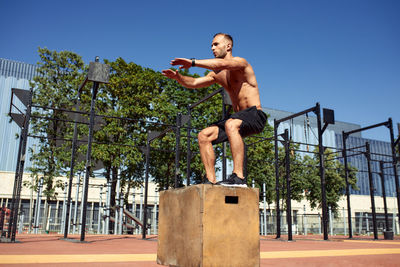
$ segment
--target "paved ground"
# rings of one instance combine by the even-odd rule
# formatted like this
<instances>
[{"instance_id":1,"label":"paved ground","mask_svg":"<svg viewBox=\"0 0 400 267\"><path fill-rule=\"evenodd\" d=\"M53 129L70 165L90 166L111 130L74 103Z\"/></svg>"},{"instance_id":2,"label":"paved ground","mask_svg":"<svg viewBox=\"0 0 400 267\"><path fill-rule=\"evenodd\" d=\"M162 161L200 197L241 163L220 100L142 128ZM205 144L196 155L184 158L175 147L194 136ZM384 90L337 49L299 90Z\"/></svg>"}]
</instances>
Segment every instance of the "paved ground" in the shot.
<instances>
[{"instance_id":1,"label":"paved ground","mask_svg":"<svg viewBox=\"0 0 400 267\"><path fill-rule=\"evenodd\" d=\"M140 236L109 236L87 235L84 243L78 242L79 236L69 236L70 241L60 240L62 235L34 235L22 234L17 236L18 243L0 243L0 267L5 266L116 266L138 266L142 267L153 266L161 266L156 264L157 240L155 235L147 240L142 240ZM286 241L284 236L281 240L276 240L273 235L260 238L261 257L261 266L348 266L400 266L400 236L390 241L381 239L375 241L368 237L354 239L350 240L344 237L330 237L329 241L323 241L321 236L295 236L292 242Z\"/></svg>"}]
</instances>

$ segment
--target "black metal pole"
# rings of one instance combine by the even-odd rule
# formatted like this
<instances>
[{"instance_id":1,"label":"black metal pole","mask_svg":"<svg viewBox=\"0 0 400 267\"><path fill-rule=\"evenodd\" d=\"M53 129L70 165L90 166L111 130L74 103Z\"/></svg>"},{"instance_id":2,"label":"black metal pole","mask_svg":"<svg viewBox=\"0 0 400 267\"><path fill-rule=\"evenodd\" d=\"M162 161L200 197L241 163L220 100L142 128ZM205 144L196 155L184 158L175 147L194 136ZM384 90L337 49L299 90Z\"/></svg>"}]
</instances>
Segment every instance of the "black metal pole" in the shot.
<instances>
[{"instance_id":1,"label":"black metal pole","mask_svg":"<svg viewBox=\"0 0 400 267\"><path fill-rule=\"evenodd\" d=\"M384 165L383 161L381 161L379 162L380 166L380 174L382 190L383 202L384 206L385 220L385 231L390 231L390 228L388 216L387 205L386 194L384 176Z\"/></svg>"},{"instance_id":2,"label":"black metal pole","mask_svg":"<svg viewBox=\"0 0 400 267\"><path fill-rule=\"evenodd\" d=\"M21 134L19 138L20 139L18 153L17 158L17 162L15 175L13 191L11 206L10 213L10 217L8 227L7 238L11 238L14 222L14 216L16 205L16 196L18 188L19 175L20 169L20 162L22 150L23 138L23 134L24 130L22 127L21 132Z\"/></svg>"},{"instance_id":3,"label":"black metal pole","mask_svg":"<svg viewBox=\"0 0 400 267\"><path fill-rule=\"evenodd\" d=\"M4 227L4 223L5 213L6 208L4 204L3 205L1 208L0 217L0 234L1 232L0 237L1 237L5 236L5 232L3 231Z\"/></svg>"},{"instance_id":4,"label":"black metal pole","mask_svg":"<svg viewBox=\"0 0 400 267\"><path fill-rule=\"evenodd\" d=\"M192 155L191 148L191 110L189 106L188 109L188 119L189 117L187 128L187 176L186 174L187 179L186 183L188 187L190 185L191 169L190 164L191 166L191 159Z\"/></svg>"},{"instance_id":5,"label":"black metal pole","mask_svg":"<svg viewBox=\"0 0 400 267\"><path fill-rule=\"evenodd\" d=\"M392 161L393 171L395 179L395 183L397 196L397 200L398 212L397 211L398 216L399 230L400 228L400 190L399 179L397 169L397 159L396 154L394 137L393 128L393 123L391 118L389 118L388 123L388 127L390 131L390 135L392 152ZM399 143L399 154L400 152L400 141Z\"/></svg>"},{"instance_id":6,"label":"black metal pole","mask_svg":"<svg viewBox=\"0 0 400 267\"><path fill-rule=\"evenodd\" d=\"M274 121L274 139L275 159L275 172L276 200L276 230L277 234L276 235L276 239L280 238L281 234L280 212L279 199L280 201L279 190L279 169L278 140L277 129L278 131L279 122L277 122L275 118Z\"/></svg>"},{"instance_id":7,"label":"black metal pole","mask_svg":"<svg viewBox=\"0 0 400 267\"><path fill-rule=\"evenodd\" d=\"M348 136L342 130L342 134L343 146L342 155L344 160L345 174L346 190L348 217L348 218L349 238L353 238L352 227L352 220L351 215L352 217L351 211L350 192L350 187L348 179L348 166L346 146L346 140Z\"/></svg>"},{"instance_id":8,"label":"black metal pole","mask_svg":"<svg viewBox=\"0 0 400 267\"><path fill-rule=\"evenodd\" d=\"M22 151L20 163L18 182L17 194L16 196L15 207L13 217L13 224L11 242L15 242L17 226L18 221L18 217L20 209L20 199L22 187L22 182L24 170L24 166L26 159L26 151L28 135L29 127L29 123L31 110L32 94L32 90L31 88L30 101L30 102L27 108L27 114L25 120L24 130L23 137Z\"/></svg>"},{"instance_id":9,"label":"black metal pole","mask_svg":"<svg viewBox=\"0 0 400 267\"><path fill-rule=\"evenodd\" d=\"M394 145L395 147L397 143L398 148L397 146L399 157L396 157L396 151L394 151L395 158L398 163L400 163L400 123L397 123L398 131L398 136L395 142L394 141ZM393 130L393 125L392 127L392 132Z\"/></svg>"},{"instance_id":10,"label":"black metal pole","mask_svg":"<svg viewBox=\"0 0 400 267\"><path fill-rule=\"evenodd\" d=\"M32 103L33 89L31 88L29 92L29 99L26 110L26 115L25 115L23 128L21 129L20 144L18 155L17 164L17 170L15 178L12 207L10 217L9 230L8 235L9 239L11 233L11 241L15 242L17 223L20 206L19 207L20 198L22 187L22 181L23 177L24 165L26 158L26 151L30 120Z\"/></svg>"},{"instance_id":11,"label":"black metal pole","mask_svg":"<svg viewBox=\"0 0 400 267\"><path fill-rule=\"evenodd\" d=\"M175 158L175 175L174 188L178 188L180 185L180 162L179 164L180 156L180 134L181 124L182 114L180 113L178 113L176 119L176 133L175 131L176 139Z\"/></svg>"},{"instance_id":12,"label":"black metal pole","mask_svg":"<svg viewBox=\"0 0 400 267\"><path fill-rule=\"evenodd\" d=\"M247 178L248 174L247 169L248 171L248 145L244 142L243 141L244 145L244 155L243 168L243 172L244 178L247 184Z\"/></svg>"},{"instance_id":13,"label":"black metal pole","mask_svg":"<svg viewBox=\"0 0 400 267\"><path fill-rule=\"evenodd\" d=\"M65 209L66 207L66 213L64 227L64 238L67 238L68 234L69 224L69 219L70 215L69 213L71 202L71 197L72 187L74 172L75 160L77 144L77 134L78 136L77 123L78 116L79 115L75 114L74 131L73 135L72 148L71 154L70 171L68 189L67 203ZM79 100L80 92L78 92L78 102Z\"/></svg>"},{"instance_id":14,"label":"black metal pole","mask_svg":"<svg viewBox=\"0 0 400 267\"><path fill-rule=\"evenodd\" d=\"M316 105L315 112L317 116L318 134L319 152L320 168L319 166L320 172L321 185L322 203L322 209L324 240L328 240L328 214L327 210L326 189L325 172L324 157L324 153L323 140L322 133L321 120L320 105L318 102Z\"/></svg>"},{"instance_id":15,"label":"black metal pole","mask_svg":"<svg viewBox=\"0 0 400 267\"><path fill-rule=\"evenodd\" d=\"M81 222L82 220L80 242L84 241L85 237L86 223L86 215L87 209L88 191L89 181L91 170L91 154L93 135L94 131L95 117L95 101L99 85L98 81L93 83L92 94L90 114L89 131L88 140L88 147L86 157L86 164L84 181L83 186L84 186L83 191L82 215Z\"/></svg>"},{"instance_id":16,"label":"black metal pole","mask_svg":"<svg viewBox=\"0 0 400 267\"><path fill-rule=\"evenodd\" d=\"M227 176L227 171L226 156L226 152L227 146L226 142L223 142L222 147L223 145L222 154L222 180L225 181ZM223 90L221 91L222 99L222 119L225 119L227 114L226 110L225 101L225 91ZM246 174L245 177L247 177Z\"/></svg>"},{"instance_id":17,"label":"black metal pole","mask_svg":"<svg viewBox=\"0 0 400 267\"><path fill-rule=\"evenodd\" d=\"M145 180L145 187L144 206L143 227L142 230L142 239L146 239L147 221L147 211L148 187L149 170L150 152L150 142L148 139L146 146L146 161Z\"/></svg>"},{"instance_id":18,"label":"black metal pole","mask_svg":"<svg viewBox=\"0 0 400 267\"><path fill-rule=\"evenodd\" d=\"M286 184L287 194L286 203L286 207L287 211L286 211L288 230L288 240L292 242L292 223L291 202L291 190L290 179L291 181L290 174L290 157L289 144L289 140L288 129L285 129L284 135L285 157L285 168Z\"/></svg>"},{"instance_id":19,"label":"black metal pole","mask_svg":"<svg viewBox=\"0 0 400 267\"><path fill-rule=\"evenodd\" d=\"M374 190L375 190L373 181L371 163L370 150L370 146L369 142L366 142L366 151L365 155L367 159L368 173L369 180L370 194L371 201L372 213L373 225L374 239L378 239L377 227L376 216L375 206L374 195Z\"/></svg>"}]
</instances>

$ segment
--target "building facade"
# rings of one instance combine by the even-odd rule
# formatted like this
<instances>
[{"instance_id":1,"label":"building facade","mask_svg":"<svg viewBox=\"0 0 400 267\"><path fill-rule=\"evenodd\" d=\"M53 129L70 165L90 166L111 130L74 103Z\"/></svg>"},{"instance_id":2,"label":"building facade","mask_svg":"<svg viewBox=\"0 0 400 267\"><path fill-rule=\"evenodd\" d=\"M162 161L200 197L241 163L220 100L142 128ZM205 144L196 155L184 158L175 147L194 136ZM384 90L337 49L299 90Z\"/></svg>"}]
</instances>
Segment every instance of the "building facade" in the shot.
<instances>
[{"instance_id":1,"label":"building facade","mask_svg":"<svg viewBox=\"0 0 400 267\"><path fill-rule=\"evenodd\" d=\"M30 88L30 82L37 73L36 70L37 66L30 64L0 58L0 135L0 171L15 171L17 161L18 141L16 137L21 131L19 127L13 122L10 123L10 118L8 114L10 111L11 93L11 89L14 88L29 90ZM32 147L35 141L30 138L28 140L28 147ZM25 167L31 166L31 162L28 160L25 165Z\"/></svg>"}]
</instances>

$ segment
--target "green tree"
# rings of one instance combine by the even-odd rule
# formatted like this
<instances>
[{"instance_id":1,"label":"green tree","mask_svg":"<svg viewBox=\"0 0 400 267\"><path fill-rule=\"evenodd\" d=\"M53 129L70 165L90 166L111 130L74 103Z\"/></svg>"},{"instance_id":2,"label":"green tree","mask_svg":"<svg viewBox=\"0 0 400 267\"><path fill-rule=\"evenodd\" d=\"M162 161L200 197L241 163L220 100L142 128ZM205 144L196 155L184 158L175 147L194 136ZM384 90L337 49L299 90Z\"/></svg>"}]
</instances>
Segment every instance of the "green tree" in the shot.
<instances>
[{"instance_id":1,"label":"green tree","mask_svg":"<svg viewBox=\"0 0 400 267\"><path fill-rule=\"evenodd\" d=\"M332 153L332 150L326 149L324 154L326 190L326 195L327 205L331 207L332 210L335 214L338 210L338 202L345 192L346 187L345 178L344 165L336 159L338 153ZM321 183L319 171L319 159L317 153L313 158L308 156L304 156L304 163L307 167L304 173L306 177L305 192L306 199L309 201L312 208L321 208L322 204ZM356 184L357 180L356 175L357 169L353 167L349 167L348 178L349 183L354 190L359 190Z\"/></svg>"},{"instance_id":2,"label":"green tree","mask_svg":"<svg viewBox=\"0 0 400 267\"><path fill-rule=\"evenodd\" d=\"M40 106L47 108L34 108L32 112L32 117L30 127L31 134L44 137L39 139L39 144L34 154L30 151L32 155L33 166L30 170L32 174L36 179L36 184L40 174L44 179L44 188L43 193L48 200L55 198L55 189L58 187L63 187L63 183L55 178L61 175L66 175L71 156L71 143L60 140L71 138L72 132L71 123L66 122L68 115L60 109L73 109L74 101L76 97L78 85L83 79L82 71L86 68L80 56L74 53L66 51L51 51L46 48L38 48L40 59L37 70L39 75L34 78L30 85L34 88L33 101L33 105Z\"/></svg>"},{"instance_id":3,"label":"green tree","mask_svg":"<svg viewBox=\"0 0 400 267\"><path fill-rule=\"evenodd\" d=\"M111 197L113 206L115 199L115 190L118 174L122 179L122 185L125 189L125 193L129 193L130 188L135 187L142 183L144 164L144 156L141 148L145 147L146 136L145 132L149 125L146 121L152 121L157 115L153 108L153 101L156 99L160 92L159 82L161 75L153 70L144 68L132 62L126 62L121 57L112 62L107 60L104 62L110 65L111 71L109 84L100 88L96 103L97 113L108 117L102 119L99 128L95 134L95 140L101 144L95 144L92 155L95 159L103 163L105 168L105 175L107 179L112 181L112 193Z\"/></svg>"}]
</instances>

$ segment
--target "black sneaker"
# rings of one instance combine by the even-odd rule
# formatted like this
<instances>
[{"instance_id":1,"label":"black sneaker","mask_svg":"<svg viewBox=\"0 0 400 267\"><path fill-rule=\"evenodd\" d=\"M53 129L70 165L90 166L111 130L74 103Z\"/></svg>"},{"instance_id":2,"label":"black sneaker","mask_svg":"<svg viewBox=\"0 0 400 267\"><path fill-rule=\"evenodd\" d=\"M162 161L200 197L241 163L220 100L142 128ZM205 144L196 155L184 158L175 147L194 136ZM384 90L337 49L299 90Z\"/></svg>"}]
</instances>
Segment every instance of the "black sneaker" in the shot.
<instances>
[{"instance_id":1,"label":"black sneaker","mask_svg":"<svg viewBox=\"0 0 400 267\"><path fill-rule=\"evenodd\" d=\"M208 178L205 176L204 175L202 184L207 184L216 185L216 183L214 183L210 182Z\"/></svg>"},{"instance_id":2,"label":"black sneaker","mask_svg":"<svg viewBox=\"0 0 400 267\"><path fill-rule=\"evenodd\" d=\"M244 187L247 187L247 183L246 183L245 179L242 179L237 176L236 173L232 173L226 181L223 181L216 183L223 186Z\"/></svg>"}]
</instances>

